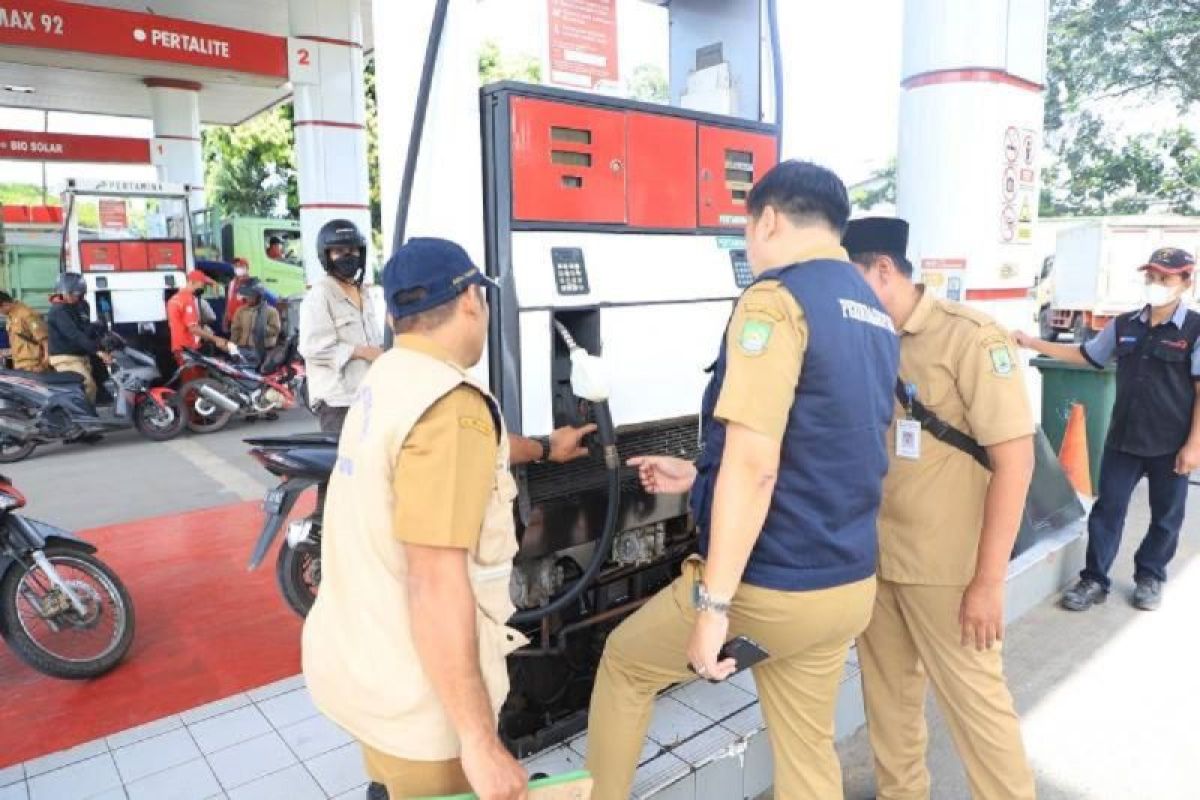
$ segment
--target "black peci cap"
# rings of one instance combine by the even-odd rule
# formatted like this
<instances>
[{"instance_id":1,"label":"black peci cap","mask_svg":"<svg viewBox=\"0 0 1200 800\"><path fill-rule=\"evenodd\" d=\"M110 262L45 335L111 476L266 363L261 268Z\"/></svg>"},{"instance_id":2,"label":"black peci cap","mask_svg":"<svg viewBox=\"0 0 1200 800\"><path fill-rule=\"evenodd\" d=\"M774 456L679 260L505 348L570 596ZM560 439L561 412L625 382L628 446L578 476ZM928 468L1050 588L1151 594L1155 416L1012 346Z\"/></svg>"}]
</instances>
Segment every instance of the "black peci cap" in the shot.
<instances>
[{"instance_id":1,"label":"black peci cap","mask_svg":"<svg viewBox=\"0 0 1200 800\"><path fill-rule=\"evenodd\" d=\"M868 253L886 253L906 255L909 233L909 225L907 221L899 218L879 217L869 217L852 220L848 223L842 242L843 247L851 254Z\"/></svg>"}]
</instances>

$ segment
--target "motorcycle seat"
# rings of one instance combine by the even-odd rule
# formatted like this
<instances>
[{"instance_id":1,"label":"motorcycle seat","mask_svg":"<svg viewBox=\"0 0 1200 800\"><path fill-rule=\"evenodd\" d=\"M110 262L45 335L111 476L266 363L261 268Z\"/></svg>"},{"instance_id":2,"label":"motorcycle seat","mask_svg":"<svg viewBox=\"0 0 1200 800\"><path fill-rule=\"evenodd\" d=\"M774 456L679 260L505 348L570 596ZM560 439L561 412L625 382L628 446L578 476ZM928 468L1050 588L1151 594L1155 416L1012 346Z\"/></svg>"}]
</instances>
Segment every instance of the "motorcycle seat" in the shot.
<instances>
[{"instance_id":1,"label":"motorcycle seat","mask_svg":"<svg viewBox=\"0 0 1200 800\"><path fill-rule=\"evenodd\" d=\"M40 372L12 369L0 369L0 377L6 376L23 378L54 386L83 386L83 376L73 372Z\"/></svg>"}]
</instances>

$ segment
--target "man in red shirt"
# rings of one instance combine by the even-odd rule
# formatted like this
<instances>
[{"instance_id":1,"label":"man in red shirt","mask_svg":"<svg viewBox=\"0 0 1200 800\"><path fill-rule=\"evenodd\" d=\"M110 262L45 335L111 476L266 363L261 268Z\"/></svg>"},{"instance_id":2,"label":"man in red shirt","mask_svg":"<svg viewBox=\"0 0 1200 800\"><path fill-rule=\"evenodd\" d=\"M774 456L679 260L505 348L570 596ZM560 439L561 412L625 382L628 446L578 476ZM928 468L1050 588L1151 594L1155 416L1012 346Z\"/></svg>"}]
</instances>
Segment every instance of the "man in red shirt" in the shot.
<instances>
[{"instance_id":1,"label":"man in red shirt","mask_svg":"<svg viewBox=\"0 0 1200 800\"><path fill-rule=\"evenodd\" d=\"M166 309L171 342L171 349L177 361L181 361L181 351L185 348L198 349L202 340L211 342L220 349L229 350L229 342L214 334L205 326L201 324L197 297L206 286L216 284L213 280L200 270L193 270L187 274L187 284L168 300Z\"/></svg>"}]
</instances>

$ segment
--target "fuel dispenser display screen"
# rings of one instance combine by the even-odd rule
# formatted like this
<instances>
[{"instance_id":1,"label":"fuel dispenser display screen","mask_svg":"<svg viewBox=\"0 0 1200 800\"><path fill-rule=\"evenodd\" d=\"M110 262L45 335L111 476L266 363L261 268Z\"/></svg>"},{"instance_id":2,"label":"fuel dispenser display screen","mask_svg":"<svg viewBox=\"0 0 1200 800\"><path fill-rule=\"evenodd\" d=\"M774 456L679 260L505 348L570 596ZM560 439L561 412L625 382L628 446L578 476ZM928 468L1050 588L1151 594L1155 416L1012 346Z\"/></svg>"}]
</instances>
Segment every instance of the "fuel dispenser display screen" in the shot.
<instances>
[{"instance_id":1,"label":"fuel dispenser display screen","mask_svg":"<svg viewBox=\"0 0 1200 800\"><path fill-rule=\"evenodd\" d=\"M578 295L587 294L590 290L582 248L572 248L556 247L551 249L551 254L557 291L561 295Z\"/></svg>"}]
</instances>

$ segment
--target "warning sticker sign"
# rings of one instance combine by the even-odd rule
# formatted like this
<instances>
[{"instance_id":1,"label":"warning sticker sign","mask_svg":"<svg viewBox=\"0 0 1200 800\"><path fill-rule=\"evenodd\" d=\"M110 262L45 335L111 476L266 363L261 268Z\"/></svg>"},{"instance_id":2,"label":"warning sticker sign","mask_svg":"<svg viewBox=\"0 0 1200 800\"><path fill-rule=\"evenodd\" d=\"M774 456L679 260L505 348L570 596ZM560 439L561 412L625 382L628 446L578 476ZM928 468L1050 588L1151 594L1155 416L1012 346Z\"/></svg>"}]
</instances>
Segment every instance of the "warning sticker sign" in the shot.
<instances>
[{"instance_id":1,"label":"warning sticker sign","mask_svg":"<svg viewBox=\"0 0 1200 800\"><path fill-rule=\"evenodd\" d=\"M617 37L616 0L548 0L549 36L549 77L551 83L576 88L593 88L602 83L616 83L619 78Z\"/></svg>"},{"instance_id":2,"label":"warning sticker sign","mask_svg":"<svg viewBox=\"0 0 1200 800\"><path fill-rule=\"evenodd\" d=\"M1000 241L1006 244L1033 244L1033 228L1037 207L1037 169L1038 147L1036 130L1009 125L1004 132L1001 186Z\"/></svg>"}]
</instances>

